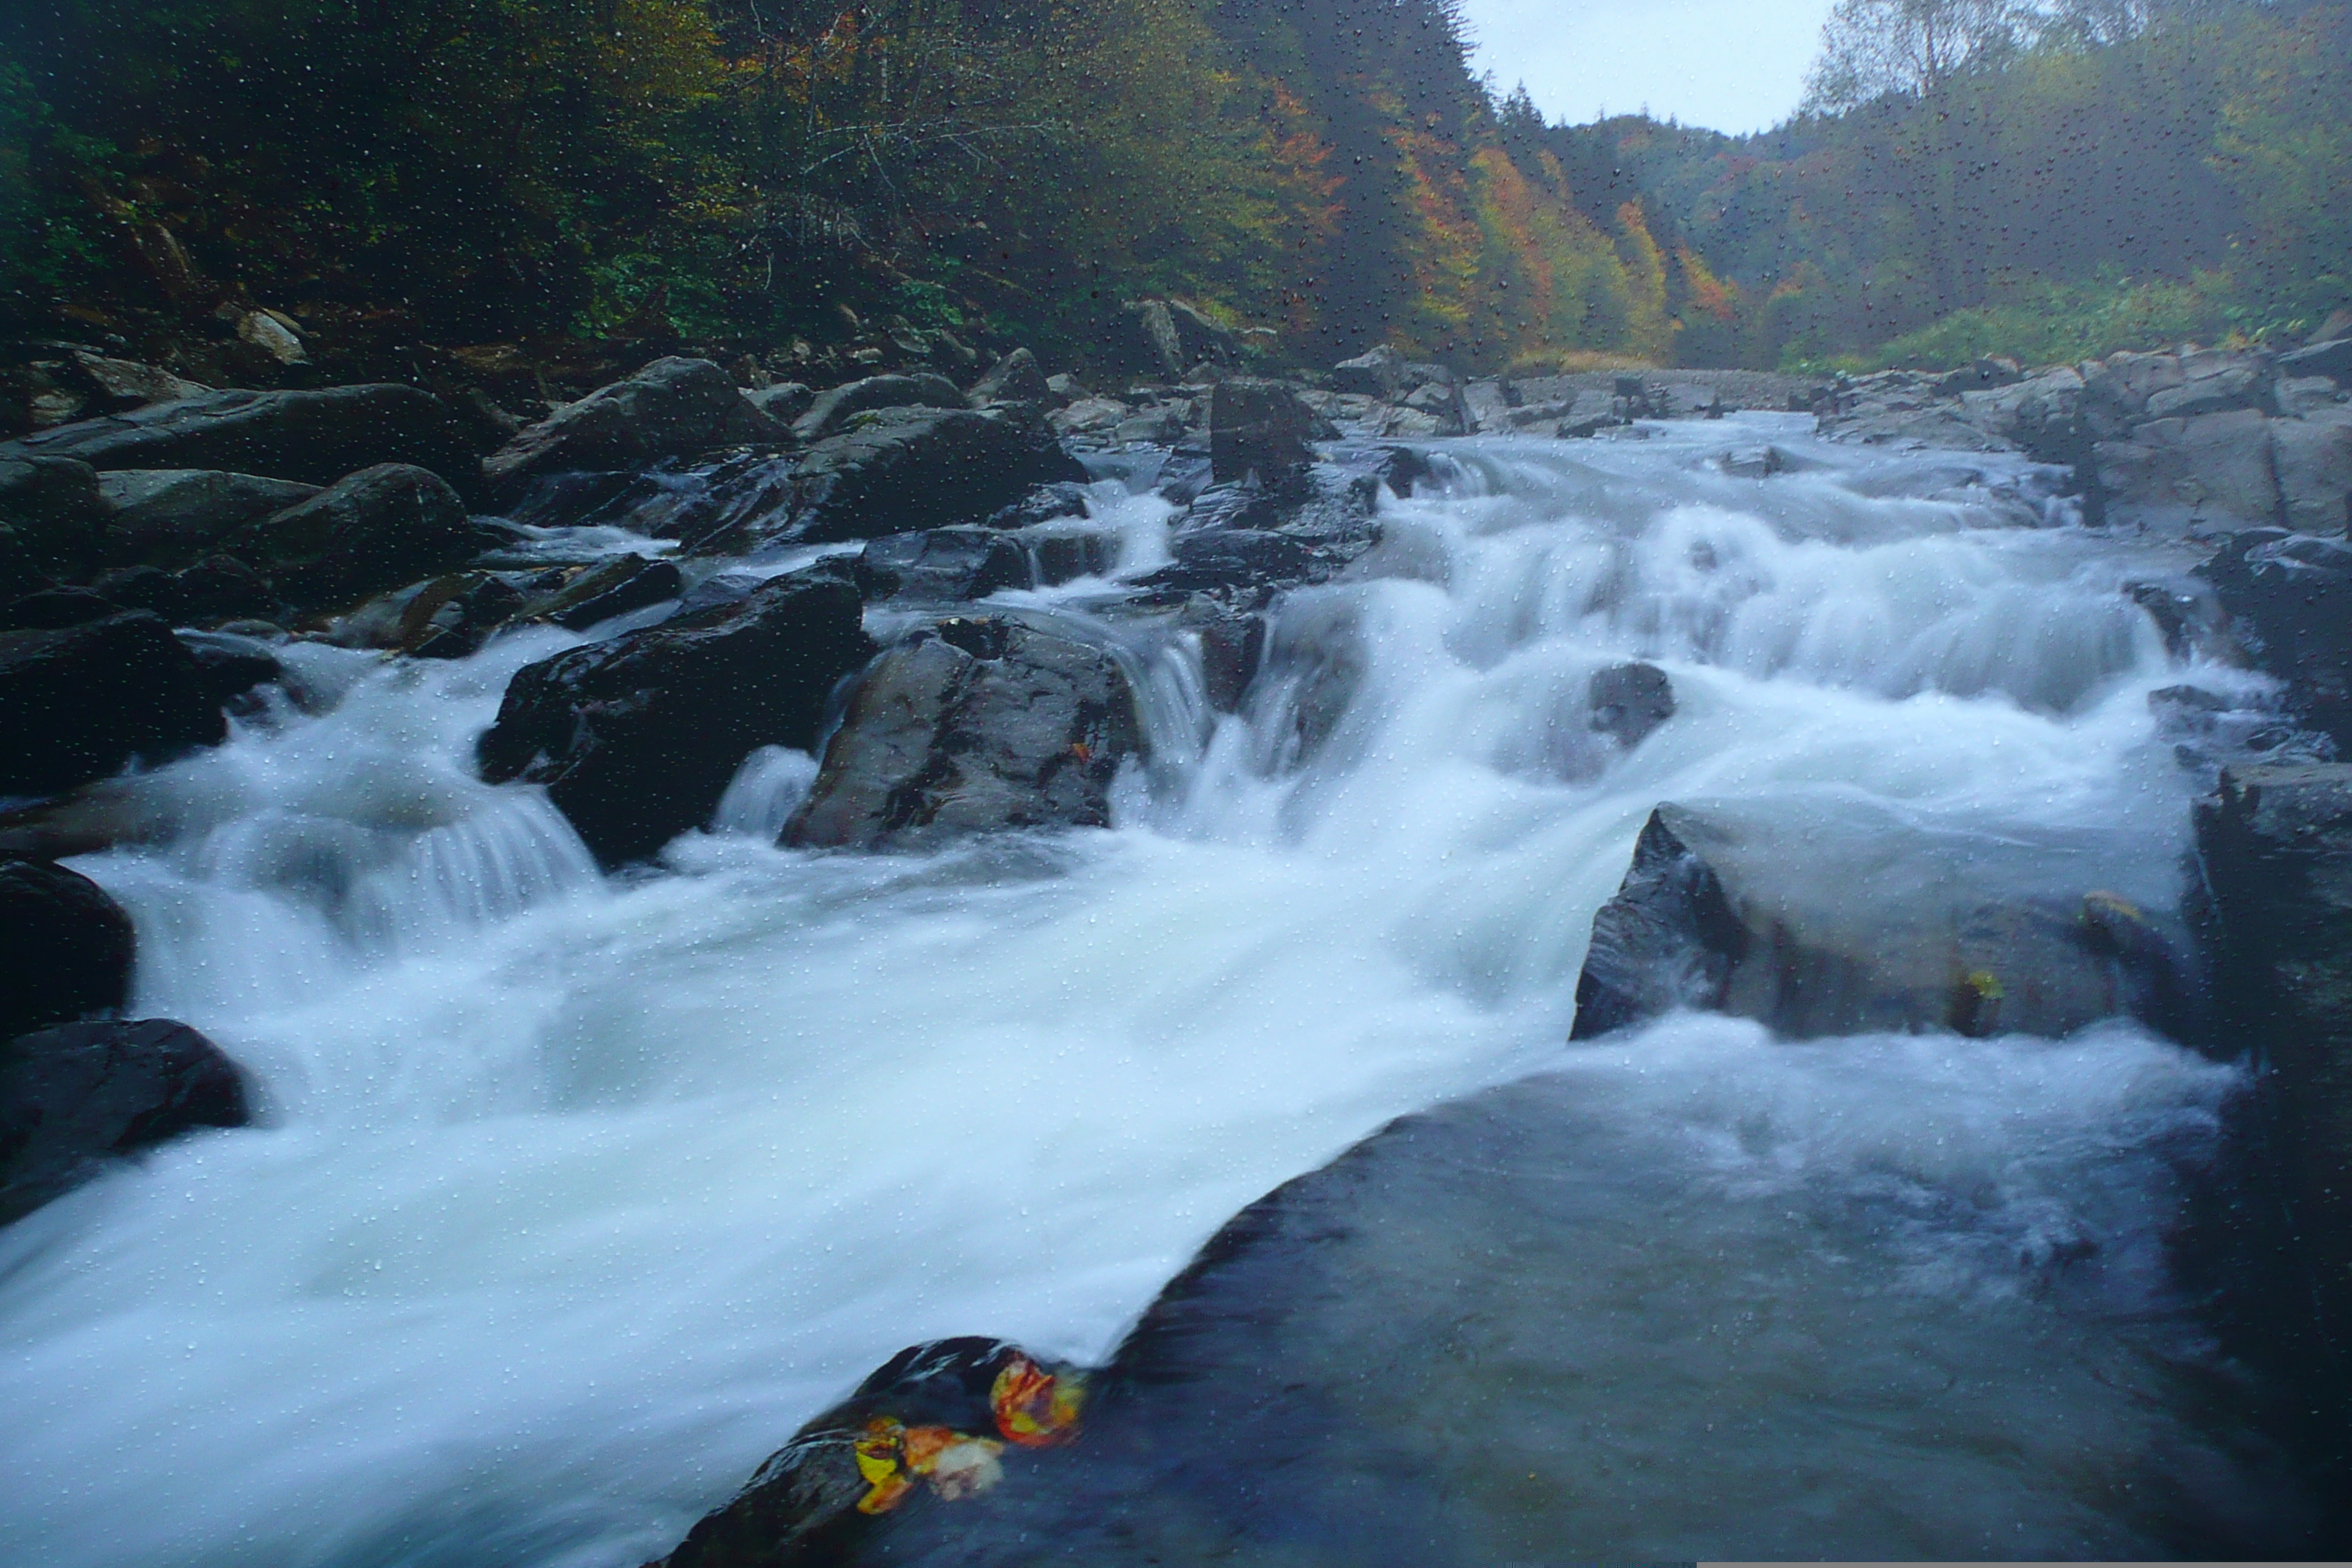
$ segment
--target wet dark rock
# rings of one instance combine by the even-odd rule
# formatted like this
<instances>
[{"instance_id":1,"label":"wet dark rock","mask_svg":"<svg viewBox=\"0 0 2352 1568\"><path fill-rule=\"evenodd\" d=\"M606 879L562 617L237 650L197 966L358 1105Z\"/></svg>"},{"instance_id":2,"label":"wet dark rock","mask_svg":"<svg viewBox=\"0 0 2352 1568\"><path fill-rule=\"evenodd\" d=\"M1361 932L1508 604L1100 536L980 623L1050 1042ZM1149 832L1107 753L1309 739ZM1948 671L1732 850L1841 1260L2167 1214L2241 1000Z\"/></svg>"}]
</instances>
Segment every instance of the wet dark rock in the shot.
<instances>
[{"instance_id":1,"label":"wet dark rock","mask_svg":"<svg viewBox=\"0 0 2352 1568\"><path fill-rule=\"evenodd\" d=\"M19 1036L0 1048L0 1225L13 1221L101 1173L109 1161L143 1150L195 1127L242 1127L249 1116L243 1081L233 1063L209 1040L183 1023L159 1020L67 1023Z\"/></svg>"},{"instance_id":2,"label":"wet dark rock","mask_svg":"<svg viewBox=\"0 0 2352 1568\"><path fill-rule=\"evenodd\" d=\"M1308 442L1319 421L1290 385L1281 383L1233 378L1217 383L1210 396L1210 443L1213 476L1218 482L1240 481L1253 472L1271 487L1311 467L1316 456Z\"/></svg>"},{"instance_id":3,"label":"wet dark rock","mask_svg":"<svg viewBox=\"0 0 2352 1568\"><path fill-rule=\"evenodd\" d=\"M128 1001L134 952L131 919L96 882L62 866L39 860L0 858L0 951L8 956L0 968L0 1039L12 1038L27 1031L120 1008Z\"/></svg>"},{"instance_id":4,"label":"wet dark rock","mask_svg":"<svg viewBox=\"0 0 2352 1568\"><path fill-rule=\"evenodd\" d=\"M478 483L482 469L464 428L438 399L412 386L387 384L343 386L314 391L222 391L150 405L128 414L65 425L0 447L0 456L47 456L75 458L100 469L214 469L325 486L373 464L400 463L428 468L464 492Z\"/></svg>"},{"instance_id":5,"label":"wet dark rock","mask_svg":"<svg viewBox=\"0 0 2352 1568\"><path fill-rule=\"evenodd\" d=\"M303 502L248 526L227 540L226 549L264 571L281 597L299 605L322 607L355 600L398 584L457 567L478 554L484 543L457 492L437 475L424 468L385 463L353 473Z\"/></svg>"},{"instance_id":6,"label":"wet dark rock","mask_svg":"<svg viewBox=\"0 0 2352 1568\"><path fill-rule=\"evenodd\" d=\"M0 630L53 630L84 624L120 613L125 606L90 590L67 588L44 590L15 599L0 611Z\"/></svg>"},{"instance_id":7,"label":"wet dark rock","mask_svg":"<svg viewBox=\"0 0 2352 1568\"><path fill-rule=\"evenodd\" d=\"M679 597L684 590L684 577L675 563L632 553L614 557L575 574L551 593L520 605L518 613L529 618L542 619L572 630L583 630L610 618Z\"/></svg>"},{"instance_id":8,"label":"wet dark rock","mask_svg":"<svg viewBox=\"0 0 2352 1568\"><path fill-rule=\"evenodd\" d=\"M2319 1366L2340 1399L2352 1374L2341 1349L2352 1329L2352 764L2320 764L2230 767L2195 815L2199 858L2211 898L2217 1021L2223 1037L2258 1051L2267 1068L2261 1081L2263 1105L2276 1133L2279 1172L2294 1237L2293 1289L2314 1298L2321 1319Z\"/></svg>"},{"instance_id":9,"label":"wet dark rock","mask_svg":"<svg viewBox=\"0 0 2352 1568\"><path fill-rule=\"evenodd\" d=\"M1643 828L1621 891L1595 915L1572 1037L1586 1038L1684 1006L1754 1018L1790 1037L1944 1028L1972 1037L2013 1031L2056 1037L2107 1016L2132 1016L2177 1032L2188 1026L2193 997L2175 891L2112 842L2089 833L2039 841L1918 827L1850 802L1658 806Z\"/></svg>"},{"instance_id":10,"label":"wet dark rock","mask_svg":"<svg viewBox=\"0 0 2352 1568\"><path fill-rule=\"evenodd\" d=\"M1027 552L1003 532L982 527L944 529L889 536L870 542L857 559L856 574L859 586L868 598L904 597L932 602L950 602L981 598L1002 589L1032 586Z\"/></svg>"},{"instance_id":11,"label":"wet dark rock","mask_svg":"<svg viewBox=\"0 0 2352 1568\"><path fill-rule=\"evenodd\" d=\"M207 691L194 659L161 618L148 612L128 612L58 630L0 632L0 795L48 795L112 773L135 758L157 763L197 746L216 743L226 737L225 720Z\"/></svg>"},{"instance_id":12,"label":"wet dark rock","mask_svg":"<svg viewBox=\"0 0 2352 1568\"><path fill-rule=\"evenodd\" d=\"M860 595L845 573L823 567L775 578L740 602L566 651L518 671L478 748L481 776L491 781L541 784L600 859L612 866L651 855L677 834L707 821L744 756L763 744L813 750L827 699L837 680L866 661L874 647L862 629Z\"/></svg>"},{"instance_id":13,"label":"wet dark rock","mask_svg":"<svg viewBox=\"0 0 2352 1568\"><path fill-rule=\"evenodd\" d=\"M783 382L747 393L746 397L755 409L780 426L788 427L809 409L817 395L814 390L806 384L795 382Z\"/></svg>"},{"instance_id":14,"label":"wet dark rock","mask_svg":"<svg viewBox=\"0 0 2352 1568\"><path fill-rule=\"evenodd\" d=\"M1121 545L1116 534L1086 525L1063 528L1041 527L1024 536L1036 587L1055 586L1082 577L1107 575L1118 566Z\"/></svg>"},{"instance_id":15,"label":"wet dark rock","mask_svg":"<svg viewBox=\"0 0 2352 1568\"><path fill-rule=\"evenodd\" d=\"M2134 581L2123 585L2126 595L2147 610L2163 635L2168 653L2182 658L2200 650L2220 651L2226 614L2213 585L2198 576L2181 575Z\"/></svg>"},{"instance_id":16,"label":"wet dark rock","mask_svg":"<svg viewBox=\"0 0 2352 1568\"><path fill-rule=\"evenodd\" d=\"M152 364L78 350L71 352L58 367L77 387L88 395L89 413L121 413L152 404L201 395L213 389Z\"/></svg>"},{"instance_id":17,"label":"wet dark rock","mask_svg":"<svg viewBox=\"0 0 2352 1568\"><path fill-rule=\"evenodd\" d=\"M2240 642L2263 669L2286 682L2290 705L2310 722L2345 744L2352 744L2352 543L2265 528L2234 534L2197 574L2212 585Z\"/></svg>"},{"instance_id":18,"label":"wet dark rock","mask_svg":"<svg viewBox=\"0 0 2352 1568\"><path fill-rule=\"evenodd\" d=\"M1316 566L1314 553L1305 543L1286 534L1253 529L1214 529L1183 534L1173 542L1174 562L1135 579L1138 588L1183 594L1244 587L1290 585L1307 580Z\"/></svg>"},{"instance_id":19,"label":"wet dark rock","mask_svg":"<svg viewBox=\"0 0 2352 1568\"><path fill-rule=\"evenodd\" d=\"M708 552L774 538L820 543L982 521L1042 484L1086 481L1085 470L1063 451L1045 426L1013 415L1008 407L990 410L886 409L868 415L855 428L811 446L793 475L790 510L749 522L741 529L689 542L689 547Z\"/></svg>"},{"instance_id":20,"label":"wet dark rock","mask_svg":"<svg viewBox=\"0 0 2352 1568\"><path fill-rule=\"evenodd\" d=\"M639 466L662 458L688 456L739 444L782 441L785 431L749 402L720 366L705 360L670 356L562 408L522 433L486 461L483 468L492 481L509 489L535 476L563 470L604 470Z\"/></svg>"},{"instance_id":21,"label":"wet dark rock","mask_svg":"<svg viewBox=\"0 0 2352 1568\"><path fill-rule=\"evenodd\" d=\"M1022 827L1107 826L1109 786L1121 763L1142 750L1133 697L1117 660L1102 649L1007 618L944 621L892 647L868 668L850 694L846 716L828 743L813 792L785 830L785 843L808 847L919 847L967 834Z\"/></svg>"},{"instance_id":22,"label":"wet dark rock","mask_svg":"<svg viewBox=\"0 0 2352 1568\"><path fill-rule=\"evenodd\" d=\"M1251 684L1264 663L1268 634L1266 619L1258 614L1218 612L1207 616L1198 626L1204 694L1212 710L1222 713L1238 713Z\"/></svg>"},{"instance_id":23,"label":"wet dark rock","mask_svg":"<svg viewBox=\"0 0 2352 1568\"><path fill-rule=\"evenodd\" d=\"M526 605L524 590L503 574L477 572L452 575L432 582L409 597L403 608L395 647L420 658L465 658L482 648L494 632L512 620Z\"/></svg>"},{"instance_id":24,"label":"wet dark rock","mask_svg":"<svg viewBox=\"0 0 2352 1568\"><path fill-rule=\"evenodd\" d=\"M1037 1436L1006 1414L1024 1394L1031 1410L1050 1409L1057 1394L1073 1419L1082 1382L1069 1368L1037 1362L1012 1343L969 1336L931 1342L903 1350L866 1379L849 1396L803 1425L788 1445L769 1458L736 1498L698 1522L659 1568L828 1568L844 1562L891 1516L968 1501L1036 1460L1038 1448L1055 1447L1068 1427Z\"/></svg>"},{"instance_id":25,"label":"wet dark rock","mask_svg":"<svg viewBox=\"0 0 2352 1568\"><path fill-rule=\"evenodd\" d=\"M1672 685L1663 670L1645 663L1630 663L1603 668L1592 677L1588 690L1592 729L1628 749L1638 744L1676 712Z\"/></svg>"},{"instance_id":26,"label":"wet dark rock","mask_svg":"<svg viewBox=\"0 0 2352 1568\"><path fill-rule=\"evenodd\" d=\"M854 381L817 395L806 411L794 421L792 433L797 439L810 443L842 433L857 415L884 409L913 407L966 408L966 397L946 377L931 372L910 374L882 374Z\"/></svg>"},{"instance_id":27,"label":"wet dark rock","mask_svg":"<svg viewBox=\"0 0 2352 1568\"><path fill-rule=\"evenodd\" d=\"M192 622L201 623L275 614L279 601L264 578L248 564L229 555L215 554L192 564L176 574L175 584L181 614Z\"/></svg>"},{"instance_id":28,"label":"wet dark rock","mask_svg":"<svg viewBox=\"0 0 2352 1568\"><path fill-rule=\"evenodd\" d=\"M286 671L268 644L255 638L227 633L184 630L174 634L195 660L207 693L216 702L228 704L263 684L281 680Z\"/></svg>"},{"instance_id":29,"label":"wet dark rock","mask_svg":"<svg viewBox=\"0 0 2352 1568\"><path fill-rule=\"evenodd\" d=\"M1048 406L1060 402L1033 353L1024 347L1017 347L1001 358L970 390L969 400L974 407L1000 401L1023 401Z\"/></svg>"},{"instance_id":30,"label":"wet dark rock","mask_svg":"<svg viewBox=\"0 0 2352 1568\"><path fill-rule=\"evenodd\" d=\"M147 610L174 623L184 618L184 607L178 576L156 567L142 565L112 569L100 574L91 584L91 591L123 609Z\"/></svg>"},{"instance_id":31,"label":"wet dark rock","mask_svg":"<svg viewBox=\"0 0 2352 1568\"><path fill-rule=\"evenodd\" d=\"M1028 495L988 516L986 525L994 529L1014 530L1065 518L1086 516L1087 488L1083 483L1066 480L1037 486Z\"/></svg>"},{"instance_id":32,"label":"wet dark rock","mask_svg":"<svg viewBox=\"0 0 2352 1568\"><path fill-rule=\"evenodd\" d=\"M681 623L719 607L740 604L773 578L747 571L718 572L693 584L682 594L673 617ZM837 566L838 562L827 564Z\"/></svg>"},{"instance_id":33,"label":"wet dark rock","mask_svg":"<svg viewBox=\"0 0 2352 1568\"><path fill-rule=\"evenodd\" d=\"M68 458L12 456L0 447L0 592L25 587L29 577L49 574L74 580L87 574L104 559L107 509L96 470L86 463Z\"/></svg>"},{"instance_id":34,"label":"wet dark rock","mask_svg":"<svg viewBox=\"0 0 2352 1568\"><path fill-rule=\"evenodd\" d=\"M179 568L214 552L219 542L247 525L315 497L322 487L253 475L199 469L117 469L100 476L97 483L107 508L107 558L119 563Z\"/></svg>"}]
</instances>

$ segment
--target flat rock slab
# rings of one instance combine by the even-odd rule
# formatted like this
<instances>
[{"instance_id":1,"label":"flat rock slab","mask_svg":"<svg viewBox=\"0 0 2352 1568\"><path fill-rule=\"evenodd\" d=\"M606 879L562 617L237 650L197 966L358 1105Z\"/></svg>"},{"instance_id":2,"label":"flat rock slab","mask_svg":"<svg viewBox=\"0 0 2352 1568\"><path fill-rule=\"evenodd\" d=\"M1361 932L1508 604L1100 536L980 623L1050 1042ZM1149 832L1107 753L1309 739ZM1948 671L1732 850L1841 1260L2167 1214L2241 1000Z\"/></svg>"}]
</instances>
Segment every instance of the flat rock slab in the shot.
<instances>
[{"instance_id":1,"label":"flat rock slab","mask_svg":"<svg viewBox=\"0 0 2352 1568\"><path fill-rule=\"evenodd\" d=\"M126 414L68 424L0 446L0 454L73 458L99 469L204 468L325 486L370 465L398 461L431 469L464 492L478 483L482 468L460 425L439 400L416 388L395 384L371 384L310 391L222 391L152 405Z\"/></svg>"},{"instance_id":2,"label":"flat rock slab","mask_svg":"<svg viewBox=\"0 0 2352 1568\"><path fill-rule=\"evenodd\" d=\"M1928 827L1853 801L1662 804L1643 830L1623 887L1598 913L1579 991L1575 1038L1591 1037L1682 1006L1754 1018L1790 1037L1941 1028L1973 1037L2012 1032L2058 1037L2105 1017L2133 1016L2176 1032L2190 1024L2195 997L2172 867L2148 867L2144 845L2118 835L1993 833Z\"/></svg>"}]
</instances>

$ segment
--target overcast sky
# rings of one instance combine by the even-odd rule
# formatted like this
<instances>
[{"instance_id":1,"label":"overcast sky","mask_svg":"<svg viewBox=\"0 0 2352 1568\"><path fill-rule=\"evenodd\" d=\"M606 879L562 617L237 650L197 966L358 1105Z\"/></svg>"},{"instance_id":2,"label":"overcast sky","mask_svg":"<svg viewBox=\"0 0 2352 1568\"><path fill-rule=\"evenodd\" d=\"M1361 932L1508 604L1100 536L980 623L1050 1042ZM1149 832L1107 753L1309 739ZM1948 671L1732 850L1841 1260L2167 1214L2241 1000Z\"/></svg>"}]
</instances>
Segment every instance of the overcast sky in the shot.
<instances>
[{"instance_id":1,"label":"overcast sky","mask_svg":"<svg viewBox=\"0 0 2352 1568\"><path fill-rule=\"evenodd\" d=\"M1760 130L1787 117L1797 105L1832 0L1465 0L1475 47L1474 69L1492 72L1505 93L1522 79L1549 121L1589 121L1601 109L1613 114L1647 109L1654 116L1733 132Z\"/></svg>"}]
</instances>

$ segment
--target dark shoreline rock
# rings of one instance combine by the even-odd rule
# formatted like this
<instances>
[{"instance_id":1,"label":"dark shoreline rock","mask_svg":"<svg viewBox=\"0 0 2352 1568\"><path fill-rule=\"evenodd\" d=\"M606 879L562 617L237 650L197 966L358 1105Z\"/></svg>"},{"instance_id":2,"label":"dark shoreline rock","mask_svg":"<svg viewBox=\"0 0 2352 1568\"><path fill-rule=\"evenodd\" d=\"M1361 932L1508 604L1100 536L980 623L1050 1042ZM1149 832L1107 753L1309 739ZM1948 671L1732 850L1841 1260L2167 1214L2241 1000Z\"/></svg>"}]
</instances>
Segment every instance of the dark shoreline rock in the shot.
<instances>
[{"instance_id":1,"label":"dark shoreline rock","mask_svg":"<svg viewBox=\"0 0 2352 1568\"><path fill-rule=\"evenodd\" d=\"M184 1023L157 1019L63 1024L25 1034L0 1047L0 1226L16 1220L101 1173L107 1163L198 1127L233 1128L247 1124L249 1114L244 1081L235 1066L211 1041Z\"/></svg>"},{"instance_id":2,"label":"dark shoreline rock","mask_svg":"<svg viewBox=\"0 0 2352 1568\"><path fill-rule=\"evenodd\" d=\"M226 724L194 658L158 615L134 610L58 630L0 632L0 795L50 795L117 772L135 757L152 764L226 738Z\"/></svg>"},{"instance_id":3,"label":"dark shoreline rock","mask_svg":"<svg viewBox=\"0 0 2352 1568\"><path fill-rule=\"evenodd\" d=\"M0 456L70 458L100 469L214 469L323 486L372 465L398 461L430 469L465 494L478 487L482 467L462 428L438 398L397 383L339 386L317 391L215 392L142 407L131 413L64 425L0 446Z\"/></svg>"},{"instance_id":4,"label":"dark shoreline rock","mask_svg":"<svg viewBox=\"0 0 2352 1568\"><path fill-rule=\"evenodd\" d=\"M540 783L604 866L649 857L679 833L707 822L742 759L764 744L812 750L828 697L837 681L872 656L857 590L844 574L819 568L774 579L740 601L557 655L518 671L478 750L481 776L489 783Z\"/></svg>"},{"instance_id":5,"label":"dark shoreline rock","mask_svg":"<svg viewBox=\"0 0 2352 1568\"><path fill-rule=\"evenodd\" d=\"M131 917L96 882L65 867L44 861L0 858L0 952L6 955L0 972L0 1040L32 1030L120 1009L129 998L135 944Z\"/></svg>"}]
</instances>

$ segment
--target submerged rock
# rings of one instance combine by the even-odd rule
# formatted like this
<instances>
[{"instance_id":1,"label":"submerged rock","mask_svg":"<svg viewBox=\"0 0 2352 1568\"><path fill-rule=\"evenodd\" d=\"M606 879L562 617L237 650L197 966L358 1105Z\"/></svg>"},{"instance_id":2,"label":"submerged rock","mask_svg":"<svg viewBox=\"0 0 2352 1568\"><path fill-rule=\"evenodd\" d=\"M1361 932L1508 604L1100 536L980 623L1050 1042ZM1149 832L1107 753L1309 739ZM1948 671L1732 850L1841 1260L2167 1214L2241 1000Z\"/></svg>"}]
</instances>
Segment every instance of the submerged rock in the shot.
<instances>
[{"instance_id":1,"label":"submerged rock","mask_svg":"<svg viewBox=\"0 0 2352 1568\"><path fill-rule=\"evenodd\" d=\"M50 456L75 458L100 469L215 469L325 486L370 465L399 462L430 469L463 491L477 484L482 469L462 426L438 399L412 386L382 383L310 391L221 391L152 405L127 414L62 426L0 447L0 456Z\"/></svg>"},{"instance_id":2,"label":"submerged rock","mask_svg":"<svg viewBox=\"0 0 2352 1568\"><path fill-rule=\"evenodd\" d=\"M946 621L895 645L867 668L850 695L846 715L826 747L817 781L785 832L785 842L801 847L922 847L964 834L1023 827L1108 825L1108 788L1121 763L1142 750L1133 696L1116 660L1103 650L1015 620L992 618Z\"/></svg>"},{"instance_id":3,"label":"submerged rock","mask_svg":"<svg viewBox=\"0 0 2352 1568\"><path fill-rule=\"evenodd\" d=\"M608 866L650 856L678 833L707 822L742 759L764 744L810 750L833 686L872 655L856 587L838 572L818 569L775 578L741 601L565 652L519 670L478 749L481 775L490 783L540 783L598 858Z\"/></svg>"},{"instance_id":4,"label":"submerged rock","mask_svg":"<svg viewBox=\"0 0 2352 1568\"><path fill-rule=\"evenodd\" d=\"M121 1008L128 1000L135 939L130 916L95 882L67 868L42 860L0 859L0 951L7 956L0 970L0 1040L31 1030Z\"/></svg>"},{"instance_id":5,"label":"submerged rock","mask_svg":"<svg viewBox=\"0 0 2352 1568\"><path fill-rule=\"evenodd\" d=\"M0 632L0 795L49 795L112 773L135 758L154 763L226 738L226 722L193 657L159 616L134 610L55 630Z\"/></svg>"},{"instance_id":6,"label":"submerged rock","mask_svg":"<svg viewBox=\"0 0 2352 1568\"><path fill-rule=\"evenodd\" d=\"M2148 868L2094 835L2026 844L2016 836L1931 831L1849 802L1657 806L1643 828L1621 891L1596 913L1572 1037L1584 1039L1678 1008L1717 1010L1758 1020L1790 1037L1945 1028L1969 1037L2013 1032L2058 1037L2105 1017L2128 1015L2177 1033L2189 1023L2193 990L2179 915Z\"/></svg>"},{"instance_id":7,"label":"submerged rock","mask_svg":"<svg viewBox=\"0 0 2352 1568\"><path fill-rule=\"evenodd\" d=\"M248 1115L245 1088L236 1067L211 1041L186 1025L167 1020L74 1022L21 1035L0 1047L0 1225L18 1218L100 1173L109 1160L133 1153L195 1127L242 1127Z\"/></svg>"},{"instance_id":8,"label":"submerged rock","mask_svg":"<svg viewBox=\"0 0 2352 1568\"><path fill-rule=\"evenodd\" d=\"M1083 1403L1084 1377L1070 1368L1039 1362L1011 1343L969 1336L932 1342L905 1349L866 1379L847 1398L807 1422L785 1447L769 1458L736 1498L700 1521L658 1568L828 1568L844 1561L883 1517L906 1508L962 1502L992 1490L1038 1450L1058 1447L1076 1435Z\"/></svg>"}]
</instances>

